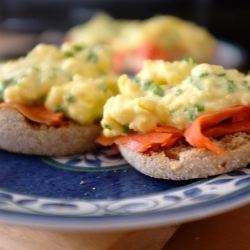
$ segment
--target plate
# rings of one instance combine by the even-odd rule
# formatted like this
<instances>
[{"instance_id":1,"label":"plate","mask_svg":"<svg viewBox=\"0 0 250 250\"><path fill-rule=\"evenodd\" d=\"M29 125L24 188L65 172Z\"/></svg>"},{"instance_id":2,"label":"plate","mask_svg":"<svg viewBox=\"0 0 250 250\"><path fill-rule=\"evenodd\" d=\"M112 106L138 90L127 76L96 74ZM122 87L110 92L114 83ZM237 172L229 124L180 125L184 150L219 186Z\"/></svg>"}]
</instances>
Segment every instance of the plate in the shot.
<instances>
[{"instance_id":1,"label":"plate","mask_svg":"<svg viewBox=\"0 0 250 250\"><path fill-rule=\"evenodd\" d=\"M225 68L238 68L236 69L244 68L248 59L248 54L245 49L241 46L237 44L223 40L218 39L217 42L217 52L214 60L213 63L219 65L223 66Z\"/></svg>"},{"instance_id":2,"label":"plate","mask_svg":"<svg viewBox=\"0 0 250 250\"><path fill-rule=\"evenodd\" d=\"M0 222L14 224L39 226L54 228L66 228L88 230L107 230L140 228L181 223L210 216L236 208L250 202L250 167L224 175L210 178L185 181L174 181L155 179L141 174L123 160L119 153L112 148L108 148L85 154L70 157L52 158L15 154L0 150ZM219 40L218 53L214 63L221 65L227 68L240 66L244 62L246 55L243 49L233 44Z\"/></svg>"},{"instance_id":3,"label":"plate","mask_svg":"<svg viewBox=\"0 0 250 250\"><path fill-rule=\"evenodd\" d=\"M15 154L0 150L0 222L4 223L25 225L54 228L62 228L88 230L105 230L132 229L181 223L218 214L238 207L250 202L250 166L224 175L203 179L198 179L186 181L176 181L156 179L142 174L129 165L120 155L116 148L105 148L89 153L67 157L44 157Z\"/></svg>"}]
</instances>

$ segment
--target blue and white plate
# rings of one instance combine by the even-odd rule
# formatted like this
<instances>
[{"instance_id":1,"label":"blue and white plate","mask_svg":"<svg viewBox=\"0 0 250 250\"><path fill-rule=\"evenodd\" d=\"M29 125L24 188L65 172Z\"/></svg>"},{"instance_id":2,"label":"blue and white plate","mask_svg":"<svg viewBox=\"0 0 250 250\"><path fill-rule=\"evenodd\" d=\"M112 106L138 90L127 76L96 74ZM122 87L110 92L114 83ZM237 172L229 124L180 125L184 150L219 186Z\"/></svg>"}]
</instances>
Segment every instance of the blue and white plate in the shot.
<instances>
[{"instance_id":1,"label":"blue and white plate","mask_svg":"<svg viewBox=\"0 0 250 250\"><path fill-rule=\"evenodd\" d=\"M245 48L239 45L240 44L236 44L223 40L217 40L217 48L216 55L213 62L211 63L223 66L225 68L234 68L239 69L239 70L244 68L247 66L246 64L249 58L247 57L249 56Z\"/></svg>"},{"instance_id":2,"label":"blue and white plate","mask_svg":"<svg viewBox=\"0 0 250 250\"><path fill-rule=\"evenodd\" d=\"M0 222L15 224L61 228L89 230L106 230L139 228L172 224L185 222L213 215L236 208L250 202L250 167L212 178L186 181L175 181L156 179L141 174L128 164L124 160L115 148L108 148L89 153L72 157L63 157L55 158L31 156L10 153L0 150Z\"/></svg>"}]
</instances>

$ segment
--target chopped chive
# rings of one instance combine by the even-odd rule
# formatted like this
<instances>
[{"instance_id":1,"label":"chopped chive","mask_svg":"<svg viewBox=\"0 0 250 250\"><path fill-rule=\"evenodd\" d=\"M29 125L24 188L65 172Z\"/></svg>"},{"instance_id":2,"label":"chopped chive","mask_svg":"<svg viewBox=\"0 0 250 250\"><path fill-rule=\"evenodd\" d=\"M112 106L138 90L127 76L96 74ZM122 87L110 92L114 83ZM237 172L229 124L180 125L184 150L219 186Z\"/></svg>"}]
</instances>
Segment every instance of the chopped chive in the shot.
<instances>
[{"instance_id":1,"label":"chopped chive","mask_svg":"<svg viewBox=\"0 0 250 250\"><path fill-rule=\"evenodd\" d=\"M56 72L52 72L49 77L51 80L52 80L56 79L57 75Z\"/></svg>"},{"instance_id":2,"label":"chopped chive","mask_svg":"<svg viewBox=\"0 0 250 250\"><path fill-rule=\"evenodd\" d=\"M96 63L98 61L98 57L96 53L95 53L91 50L89 50L87 55L87 59L89 62Z\"/></svg>"},{"instance_id":3,"label":"chopped chive","mask_svg":"<svg viewBox=\"0 0 250 250\"><path fill-rule=\"evenodd\" d=\"M135 80L135 82L139 84L144 90L148 90L153 83L153 81L151 80L143 79L136 77Z\"/></svg>"},{"instance_id":4,"label":"chopped chive","mask_svg":"<svg viewBox=\"0 0 250 250\"><path fill-rule=\"evenodd\" d=\"M199 112L201 112L205 110L205 109L204 105L195 105L196 110Z\"/></svg>"},{"instance_id":5,"label":"chopped chive","mask_svg":"<svg viewBox=\"0 0 250 250\"><path fill-rule=\"evenodd\" d=\"M104 124L103 127L104 128L110 130L111 130L111 128L108 124Z\"/></svg>"},{"instance_id":6,"label":"chopped chive","mask_svg":"<svg viewBox=\"0 0 250 250\"><path fill-rule=\"evenodd\" d=\"M199 77L202 78L208 75L208 73L201 73Z\"/></svg>"},{"instance_id":7,"label":"chopped chive","mask_svg":"<svg viewBox=\"0 0 250 250\"><path fill-rule=\"evenodd\" d=\"M55 112L59 112L64 113L66 112L66 107L63 105L59 105L55 108Z\"/></svg>"},{"instance_id":8,"label":"chopped chive","mask_svg":"<svg viewBox=\"0 0 250 250\"><path fill-rule=\"evenodd\" d=\"M46 95L41 95L38 99L39 104L40 103L43 103L45 101L46 97Z\"/></svg>"},{"instance_id":9,"label":"chopped chive","mask_svg":"<svg viewBox=\"0 0 250 250\"><path fill-rule=\"evenodd\" d=\"M150 89L151 89L153 93L161 97L165 95L165 93L163 89L158 85L154 84L155 85L152 85Z\"/></svg>"},{"instance_id":10,"label":"chopped chive","mask_svg":"<svg viewBox=\"0 0 250 250\"><path fill-rule=\"evenodd\" d=\"M165 91L158 85L153 82L152 80L142 79L137 77L136 79L135 77L135 82L139 84L143 89L147 91L148 90L152 91L155 94L162 97L163 96L165 95Z\"/></svg>"},{"instance_id":11,"label":"chopped chive","mask_svg":"<svg viewBox=\"0 0 250 250\"><path fill-rule=\"evenodd\" d=\"M51 69L51 73L49 77L49 79L53 80L56 79L57 75L57 68L53 67Z\"/></svg>"},{"instance_id":12,"label":"chopped chive","mask_svg":"<svg viewBox=\"0 0 250 250\"><path fill-rule=\"evenodd\" d=\"M249 91L250 90L250 86L248 86L249 82L245 80L244 79L243 84L247 89Z\"/></svg>"},{"instance_id":13,"label":"chopped chive","mask_svg":"<svg viewBox=\"0 0 250 250\"><path fill-rule=\"evenodd\" d=\"M39 71L40 69L38 67L33 66L30 68L36 71Z\"/></svg>"},{"instance_id":14,"label":"chopped chive","mask_svg":"<svg viewBox=\"0 0 250 250\"><path fill-rule=\"evenodd\" d=\"M64 95L64 100L69 103L71 103L75 101L76 100L75 96L71 93L68 93Z\"/></svg>"},{"instance_id":15,"label":"chopped chive","mask_svg":"<svg viewBox=\"0 0 250 250\"><path fill-rule=\"evenodd\" d=\"M123 133L127 134L131 132L131 129L126 125L122 125Z\"/></svg>"},{"instance_id":16,"label":"chopped chive","mask_svg":"<svg viewBox=\"0 0 250 250\"><path fill-rule=\"evenodd\" d=\"M194 105L189 111L187 115L187 118L192 121L197 117L197 113L201 112L205 110L205 106L201 104L196 104L198 105ZM185 113L187 110L186 108L185 111L183 110Z\"/></svg>"},{"instance_id":17,"label":"chopped chive","mask_svg":"<svg viewBox=\"0 0 250 250\"><path fill-rule=\"evenodd\" d=\"M195 112L192 108L192 110L190 110L188 117L189 120L193 121L195 118Z\"/></svg>"},{"instance_id":18,"label":"chopped chive","mask_svg":"<svg viewBox=\"0 0 250 250\"><path fill-rule=\"evenodd\" d=\"M196 77L191 76L190 79L191 83L193 83L198 90L202 90L202 88L198 83L198 78Z\"/></svg>"},{"instance_id":19,"label":"chopped chive","mask_svg":"<svg viewBox=\"0 0 250 250\"><path fill-rule=\"evenodd\" d=\"M183 59L185 61L189 63L192 63L197 64L197 63L194 59L190 57L187 57Z\"/></svg>"},{"instance_id":20,"label":"chopped chive","mask_svg":"<svg viewBox=\"0 0 250 250\"><path fill-rule=\"evenodd\" d=\"M0 90L0 102L3 102L4 100L4 91L2 90Z\"/></svg>"},{"instance_id":21,"label":"chopped chive","mask_svg":"<svg viewBox=\"0 0 250 250\"><path fill-rule=\"evenodd\" d=\"M142 87L146 90L150 90L148 89L152 86L153 82L149 80L146 80L142 82Z\"/></svg>"},{"instance_id":22,"label":"chopped chive","mask_svg":"<svg viewBox=\"0 0 250 250\"><path fill-rule=\"evenodd\" d=\"M236 89L236 85L233 80L228 80L227 85L227 90L230 92L234 92Z\"/></svg>"},{"instance_id":23,"label":"chopped chive","mask_svg":"<svg viewBox=\"0 0 250 250\"><path fill-rule=\"evenodd\" d=\"M76 44L73 46L73 48L75 51L79 51L83 50L83 46Z\"/></svg>"},{"instance_id":24,"label":"chopped chive","mask_svg":"<svg viewBox=\"0 0 250 250\"><path fill-rule=\"evenodd\" d=\"M184 91L182 89L178 89L175 95L178 96L182 94L183 94Z\"/></svg>"},{"instance_id":25,"label":"chopped chive","mask_svg":"<svg viewBox=\"0 0 250 250\"><path fill-rule=\"evenodd\" d=\"M107 92L108 88L108 86L106 82L104 81L101 82L101 84L100 82L98 86L100 89L101 90L105 93Z\"/></svg>"},{"instance_id":26,"label":"chopped chive","mask_svg":"<svg viewBox=\"0 0 250 250\"><path fill-rule=\"evenodd\" d=\"M74 55L72 52L68 51L63 54L67 57L73 57Z\"/></svg>"},{"instance_id":27,"label":"chopped chive","mask_svg":"<svg viewBox=\"0 0 250 250\"><path fill-rule=\"evenodd\" d=\"M185 112L187 111L187 107L183 107L182 111Z\"/></svg>"},{"instance_id":28,"label":"chopped chive","mask_svg":"<svg viewBox=\"0 0 250 250\"><path fill-rule=\"evenodd\" d=\"M223 72L216 75L219 77L222 77L226 75L226 74L227 73Z\"/></svg>"},{"instance_id":29,"label":"chopped chive","mask_svg":"<svg viewBox=\"0 0 250 250\"><path fill-rule=\"evenodd\" d=\"M12 78L8 79L6 79L1 82L2 86L4 89L10 85L14 82L14 79Z\"/></svg>"}]
</instances>

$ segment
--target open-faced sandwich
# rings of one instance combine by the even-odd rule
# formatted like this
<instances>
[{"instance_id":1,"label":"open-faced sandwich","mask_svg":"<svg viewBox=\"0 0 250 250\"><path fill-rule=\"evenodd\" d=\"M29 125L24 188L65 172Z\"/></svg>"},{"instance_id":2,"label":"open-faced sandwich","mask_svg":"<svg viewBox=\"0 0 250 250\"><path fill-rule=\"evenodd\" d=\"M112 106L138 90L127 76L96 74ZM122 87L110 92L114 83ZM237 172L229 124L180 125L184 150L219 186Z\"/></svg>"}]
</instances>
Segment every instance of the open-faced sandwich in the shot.
<instances>
[{"instance_id":1,"label":"open-faced sandwich","mask_svg":"<svg viewBox=\"0 0 250 250\"><path fill-rule=\"evenodd\" d=\"M125 20L115 19L106 14L102 13L96 15L86 23L74 27L67 32L65 39L68 41L79 42L90 45L97 44L102 44L109 45L114 51L114 69L119 73L123 72L136 73L141 70L142 64L145 59L161 59L170 61L179 60L187 56L189 56L201 63L211 63L215 58L217 46L216 39L204 28L192 22L184 20L174 16L164 15L157 16L144 20Z\"/></svg>"},{"instance_id":2,"label":"open-faced sandwich","mask_svg":"<svg viewBox=\"0 0 250 250\"><path fill-rule=\"evenodd\" d=\"M130 164L143 173L152 177L179 180L206 177L224 173L244 167L250 162L250 75L246 75L235 69L225 69L221 66L208 64L197 64L192 58L187 58L181 61L167 62L161 60L151 61L145 61L143 69L132 79L125 75L120 76L118 83L120 94L109 99L104 107L104 112L102 121L103 135L97 141L103 145L110 145L114 142L118 145L122 155Z\"/></svg>"},{"instance_id":3,"label":"open-faced sandwich","mask_svg":"<svg viewBox=\"0 0 250 250\"><path fill-rule=\"evenodd\" d=\"M0 63L0 96L1 100L0 107L0 148L13 152L52 156L58 156L76 154L97 148L99 146L94 142L101 132L100 119L102 118L103 106L108 98L117 93L117 75L112 72L112 52L104 46L99 46L85 47L72 43L65 43L60 47L52 45L39 44L24 57L11 61Z\"/></svg>"}]
</instances>

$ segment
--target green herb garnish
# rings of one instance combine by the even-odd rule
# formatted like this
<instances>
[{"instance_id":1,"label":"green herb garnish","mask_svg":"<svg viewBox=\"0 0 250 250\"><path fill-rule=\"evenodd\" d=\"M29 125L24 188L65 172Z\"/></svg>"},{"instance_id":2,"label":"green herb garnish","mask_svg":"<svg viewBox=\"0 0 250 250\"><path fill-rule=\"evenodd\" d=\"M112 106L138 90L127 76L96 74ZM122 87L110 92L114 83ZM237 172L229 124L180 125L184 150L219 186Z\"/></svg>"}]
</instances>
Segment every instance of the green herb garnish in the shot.
<instances>
[{"instance_id":1,"label":"green herb garnish","mask_svg":"<svg viewBox=\"0 0 250 250\"><path fill-rule=\"evenodd\" d=\"M2 90L0 90L0 102L3 102L4 100L4 91Z\"/></svg>"},{"instance_id":2,"label":"green herb garnish","mask_svg":"<svg viewBox=\"0 0 250 250\"><path fill-rule=\"evenodd\" d=\"M49 77L51 80L54 80L57 76L56 72L55 71L51 73Z\"/></svg>"},{"instance_id":3,"label":"green herb garnish","mask_svg":"<svg viewBox=\"0 0 250 250\"><path fill-rule=\"evenodd\" d=\"M194 59L190 57L187 57L183 59L185 61L189 63L192 63L197 64L197 63Z\"/></svg>"},{"instance_id":4,"label":"green herb garnish","mask_svg":"<svg viewBox=\"0 0 250 250\"><path fill-rule=\"evenodd\" d=\"M131 132L131 128L130 130L129 126L125 125L122 125L123 131L123 133L128 134Z\"/></svg>"},{"instance_id":5,"label":"green herb garnish","mask_svg":"<svg viewBox=\"0 0 250 250\"><path fill-rule=\"evenodd\" d=\"M202 90L202 88L199 84L199 80L200 78L195 77L191 76L190 79L191 83L193 83L198 90Z\"/></svg>"},{"instance_id":6,"label":"green herb garnish","mask_svg":"<svg viewBox=\"0 0 250 250\"><path fill-rule=\"evenodd\" d=\"M83 50L83 47L80 45L75 44L73 47L73 48L75 51L79 51Z\"/></svg>"},{"instance_id":7,"label":"green herb garnish","mask_svg":"<svg viewBox=\"0 0 250 250\"><path fill-rule=\"evenodd\" d=\"M153 93L157 95L162 97L163 95L164 97L165 93L163 89L158 85L154 84L155 85L151 85L150 90L152 90Z\"/></svg>"},{"instance_id":8,"label":"green herb garnish","mask_svg":"<svg viewBox=\"0 0 250 250\"><path fill-rule=\"evenodd\" d=\"M199 112L201 112L205 110L205 109L204 105L195 105L196 110Z\"/></svg>"},{"instance_id":9,"label":"green herb garnish","mask_svg":"<svg viewBox=\"0 0 250 250\"><path fill-rule=\"evenodd\" d=\"M149 80L141 80L141 85L143 89L148 90L149 90L152 85L153 85L153 81Z\"/></svg>"},{"instance_id":10,"label":"green herb garnish","mask_svg":"<svg viewBox=\"0 0 250 250\"><path fill-rule=\"evenodd\" d=\"M195 109L191 109L188 115L188 119L192 121L195 119L196 114Z\"/></svg>"},{"instance_id":11,"label":"green herb garnish","mask_svg":"<svg viewBox=\"0 0 250 250\"><path fill-rule=\"evenodd\" d=\"M66 112L66 107L63 105L59 105L55 108L55 112L67 113Z\"/></svg>"},{"instance_id":12,"label":"green herb garnish","mask_svg":"<svg viewBox=\"0 0 250 250\"><path fill-rule=\"evenodd\" d=\"M17 84L17 81L13 78L8 78L10 79L5 79L1 81L0 88L0 100L1 102L4 101L4 93L6 88L11 85L16 84Z\"/></svg>"},{"instance_id":13,"label":"green herb garnish","mask_svg":"<svg viewBox=\"0 0 250 250\"><path fill-rule=\"evenodd\" d=\"M209 75L207 74L209 73L201 73L199 77L202 78Z\"/></svg>"},{"instance_id":14,"label":"green herb garnish","mask_svg":"<svg viewBox=\"0 0 250 250\"><path fill-rule=\"evenodd\" d=\"M2 81L1 82L2 88L4 89L8 87L10 85L14 83L14 79L12 78L8 79L6 79Z\"/></svg>"},{"instance_id":15,"label":"green herb garnish","mask_svg":"<svg viewBox=\"0 0 250 250\"><path fill-rule=\"evenodd\" d=\"M203 111L205 110L205 106L201 104L196 104L198 105L194 105L189 111L187 115L188 119L192 121L196 118L198 113ZM186 109L182 111L186 112L188 110Z\"/></svg>"},{"instance_id":16,"label":"green herb garnish","mask_svg":"<svg viewBox=\"0 0 250 250\"><path fill-rule=\"evenodd\" d=\"M38 99L39 104L40 103L44 103L45 99L46 99L46 95L41 95Z\"/></svg>"},{"instance_id":17,"label":"green herb garnish","mask_svg":"<svg viewBox=\"0 0 250 250\"><path fill-rule=\"evenodd\" d=\"M222 77L226 75L226 74L227 73L223 72L216 75L219 77Z\"/></svg>"},{"instance_id":18,"label":"green herb garnish","mask_svg":"<svg viewBox=\"0 0 250 250\"><path fill-rule=\"evenodd\" d=\"M103 81L99 83L98 86L100 89L101 90L105 93L107 92L108 88L108 84L104 81Z\"/></svg>"},{"instance_id":19,"label":"green herb garnish","mask_svg":"<svg viewBox=\"0 0 250 250\"><path fill-rule=\"evenodd\" d=\"M64 100L69 103L71 103L75 101L76 100L75 96L71 93L68 93L64 95Z\"/></svg>"},{"instance_id":20,"label":"green herb garnish","mask_svg":"<svg viewBox=\"0 0 250 250\"><path fill-rule=\"evenodd\" d=\"M187 107L183 107L182 110L184 112L186 112L188 110Z\"/></svg>"},{"instance_id":21,"label":"green herb garnish","mask_svg":"<svg viewBox=\"0 0 250 250\"><path fill-rule=\"evenodd\" d=\"M184 91L182 89L178 89L175 95L178 96L182 94L183 94Z\"/></svg>"},{"instance_id":22,"label":"green herb garnish","mask_svg":"<svg viewBox=\"0 0 250 250\"><path fill-rule=\"evenodd\" d=\"M94 51L90 50L89 49L87 56L87 60L92 63L97 63L98 59L98 57L96 53Z\"/></svg>"},{"instance_id":23,"label":"green herb garnish","mask_svg":"<svg viewBox=\"0 0 250 250\"><path fill-rule=\"evenodd\" d=\"M33 66L30 68L36 71L39 71L40 69L38 67Z\"/></svg>"},{"instance_id":24,"label":"green herb garnish","mask_svg":"<svg viewBox=\"0 0 250 250\"><path fill-rule=\"evenodd\" d=\"M108 124L104 124L103 127L104 128L110 130L111 130L111 128Z\"/></svg>"},{"instance_id":25,"label":"green herb garnish","mask_svg":"<svg viewBox=\"0 0 250 250\"><path fill-rule=\"evenodd\" d=\"M227 90L230 92L234 92L236 89L236 85L233 80L228 80L227 85Z\"/></svg>"},{"instance_id":26,"label":"green herb garnish","mask_svg":"<svg viewBox=\"0 0 250 250\"><path fill-rule=\"evenodd\" d=\"M157 84L156 84L151 80L146 79L142 79L137 77L136 79L135 77L135 82L139 84L143 89L147 91L147 90L151 91L155 94L162 97L163 96L165 95L165 91Z\"/></svg>"},{"instance_id":27,"label":"green herb garnish","mask_svg":"<svg viewBox=\"0 0 250 250\"><path fill-rule=\"evenodd\" d=\"M250 90L250 86L248 86L249 82L245 80L244 79L243 84L247 89L249 91Z\"/></svg>"},{"instance_id":28,"label":"green herb garnish","mask_svg":"<svg viewBox=\"0 0 250 250\"><path fill-rule=\"evenodd\" d=\"M74 55L72 52L68 51L63 53L65 54L64 55L67 57L73 57Z\"/></svg>"}]
</instances>

